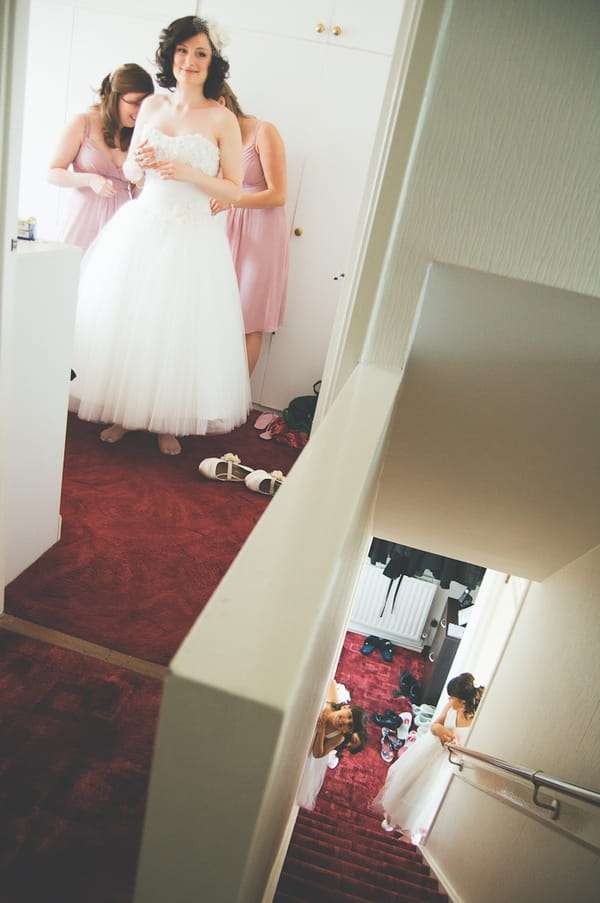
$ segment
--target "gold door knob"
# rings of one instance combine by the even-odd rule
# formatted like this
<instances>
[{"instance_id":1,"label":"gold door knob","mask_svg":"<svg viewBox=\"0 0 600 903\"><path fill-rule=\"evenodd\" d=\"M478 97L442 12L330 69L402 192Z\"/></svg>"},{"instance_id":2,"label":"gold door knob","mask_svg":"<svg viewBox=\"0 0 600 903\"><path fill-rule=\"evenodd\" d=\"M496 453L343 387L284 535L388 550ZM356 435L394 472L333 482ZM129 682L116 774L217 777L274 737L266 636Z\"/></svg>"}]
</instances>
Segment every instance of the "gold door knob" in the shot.
<instances>
[{"instance_id":1,"label":"gold door knob","mask_svg":"<svg viewBox=\"0 0 600 903\"><path fill-rule=\"evenodd\" d=\"M303 229L300 227L296 227L294 230L294 234L297 236L301 236L303 233Z\"/></svg>"},{"instance_id":2,"label":"gold door knob","mask_svg":"<svg viewBox=\"0 0 600 903\"><path fill-rule=\"evenodd\" d=\"M334 36L339 36L342 32L342 30L340 26L334 26L331 31Z\"/></svg>"},{"instance_id":3,"label":"gold door knob","mask_svg":"<svg viewBox=\"0 0 600 903\"><path fill-rule=\"evenodd\" d=\"M315 30L318 33L322 33L325 29L325 25L320 23L316 25Z\"/></svg>"}]
</instances>

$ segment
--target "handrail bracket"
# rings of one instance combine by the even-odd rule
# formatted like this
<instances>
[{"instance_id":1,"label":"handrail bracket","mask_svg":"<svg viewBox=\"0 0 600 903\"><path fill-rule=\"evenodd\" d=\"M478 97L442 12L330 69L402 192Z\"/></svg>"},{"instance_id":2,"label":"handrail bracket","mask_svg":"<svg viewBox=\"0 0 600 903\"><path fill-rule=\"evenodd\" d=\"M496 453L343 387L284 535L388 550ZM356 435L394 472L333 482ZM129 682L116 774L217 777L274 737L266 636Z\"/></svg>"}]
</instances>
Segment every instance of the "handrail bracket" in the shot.
<instances>
[{"instance_id":1,"label":"handrail bracket","mask_svg":"<svg viewBox=\"0 0 600 903\"><path fill-rule=\"evenodd\" d=\"M531 778L534 784L533 802L537 806L550 812L550 818L554 820L558 819L560 812L560 803L558 799L554 798L549 802L545 802L539 799L539 792L541 788L541 785L537 778L537 773L534 773Z\"/></svg>"},{"instance_id":2,"label":"handrail bracket","mask_svg":"<svg viewBox=\"0 0 600 903\"><path fill-rule=\"evenodd\" d=\"M472 749L459 747L450 743L445 743L450 764L455 765L462 772L465 759L482 762L486 765L514 775L519 778L530 782L534 785L533 802L536 806L549 812L551 820L558 820L561 809L559 798L551 798L549 802L540 799L539 793L542 788L547 792L555 791L596 806L600 806L600 792L589 788L579 786L549 775L541 771L532 771L522 766L509 763L484 753ZM460 759L453 759L453 755L460 756Z\"/></svg>"},{"instance_id":3,"label":"handrail bracket","mask_svg":"<svg viewBox=\"0 0 600 903\"><path fill-rule=\"evenodd\" d=\"M462 772L464 765L464 759L453 759L453 750L447 746L448 752L448 760L451 765L457 766L458 770Z\"/></svg>"}]
</instances>

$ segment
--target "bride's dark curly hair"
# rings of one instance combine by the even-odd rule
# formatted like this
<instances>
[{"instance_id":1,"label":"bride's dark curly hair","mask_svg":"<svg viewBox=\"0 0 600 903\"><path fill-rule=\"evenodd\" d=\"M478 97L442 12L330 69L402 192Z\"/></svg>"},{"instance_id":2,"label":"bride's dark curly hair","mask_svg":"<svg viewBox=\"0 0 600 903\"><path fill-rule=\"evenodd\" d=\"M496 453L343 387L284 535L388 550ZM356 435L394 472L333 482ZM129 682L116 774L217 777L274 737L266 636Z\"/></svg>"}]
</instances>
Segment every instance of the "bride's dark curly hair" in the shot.
<instances>
[{"instance_id":1,"label":"bride's dark curly hair","mask_svg":"<svg viewBox=\"0 0 600 903\"><path fill-rule=\"evenodd\" d=\"M368 720L368 714L362 706L349 704L353 719L352 727L352 731L344 734L344 739L335 749L336 756L341 759L344 749L347 749L352 755L358 752L366 745L368 738L367 730ZM332 709L338 711L348 703L330 703Z\"/></svg>"},{"instance_id":2,"label":"bride's dark curly hair","mask_svg":"<svg viewBox=\"0 0 600 903\"><path fill-rule=\"evenodd\" d=\"M466 715L474 715L480 702L484 690L484 686L475 686L474 676L470 672L465 672L450 680L446 688L448 695L461 700L465 703L464 711Z\"/></svg>"},{"instance_id":3,"label":"bride's dark curly hair","mask_svg":"<svg viewBox=\"0 0 600 903\"><path fill-rule=\"evenodd\" d=\"M186 16L175 20L161 32L155 58L159 70L156 76L157 83L163 88L173 88L177 85L172 66L176 47L190 38L198 34L205 34L209 41L212 55L207 78L203 88L205 98L217 100L222 95L224 82L229 72L229 62L222 56L211 40L206 20L195 16Z\"/></svg>"}]
</instances>

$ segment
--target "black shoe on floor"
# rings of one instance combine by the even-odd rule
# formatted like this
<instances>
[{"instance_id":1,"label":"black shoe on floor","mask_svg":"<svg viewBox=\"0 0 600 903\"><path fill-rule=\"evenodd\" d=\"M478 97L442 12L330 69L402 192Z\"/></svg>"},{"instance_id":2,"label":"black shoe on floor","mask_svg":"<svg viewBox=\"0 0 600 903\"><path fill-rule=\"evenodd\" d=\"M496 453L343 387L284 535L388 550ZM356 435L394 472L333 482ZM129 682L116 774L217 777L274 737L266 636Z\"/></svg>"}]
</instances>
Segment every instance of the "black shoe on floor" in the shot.
<instances>
[{"instance_id":1,"label":"black shoe on floor","mask_svg":"<svg viewBox=\"0 0 600 903\"><path fill-rule=\"evenodd\" d=\"M416 705L420 705L422 701L422 689L421 685L419 681L415 679L409 691L409 698L412 704Z\"/></svg>"},{"instance_id":2,"label":"black shoe on floor","mask_svg":"<svg viewBox=\"0 0 600 903\"><path fill-rule=\"evenodd\" d=\"M390 711L389 713L380 714L374 713L372 716L372 721L379 726L393 729L397 729L402 723L402 719L396 714Z\"/></svg>"},{"instance_id":3,"label":"black shoe on floor","mask_svg":"<svg viewBox=\"0 0 600 903\"><path fill-rule=\"evenodd\" d=\"M388 640L382 640L380 646L380 650L382 659L386 662L391 663L393 659L393 644Z\"/></svg>"},{"instance_id":4,"label":"black shoe on floor","mask_svg":"<svg viewBox=\"0 0 600 903\"><path fill-rule=\"evenodd\" d=\"M415 680L411 672L407 669L402 672L399 679L399 687L403 694L404 695L409 695L410 688Z\"/></svg>"},{"instance_id":5,"label":"black shoe on floor","mask_svg":"<svg viewBox=\"0 0 600 903\"><path fill-rule=\"evenodd\" d=\"M379 647L380 643L382 642L380 638L376 636L372 635L366 638L360 650L361 654L367 655L373 652L375 648Z\"/></svg>"}]
</instances>

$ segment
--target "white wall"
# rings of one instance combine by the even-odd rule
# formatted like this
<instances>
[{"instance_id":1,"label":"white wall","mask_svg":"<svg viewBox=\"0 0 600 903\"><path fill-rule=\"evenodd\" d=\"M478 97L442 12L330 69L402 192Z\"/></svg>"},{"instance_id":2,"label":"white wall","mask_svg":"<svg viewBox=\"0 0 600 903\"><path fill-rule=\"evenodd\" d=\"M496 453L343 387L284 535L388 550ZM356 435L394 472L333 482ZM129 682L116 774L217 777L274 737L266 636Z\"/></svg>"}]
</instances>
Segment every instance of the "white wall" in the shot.
<instances>
[{"instance_id":1,"label":"white wall","mask_svg":"<svg viewBox=\"0 0 600 903\"><path fill-rule=\"evenodd\" d=\"M38 238L56 241L61 207L68 191L48 184L46 178L49 162L66 123L75 115L97 102L97 90L106 74L126 62L136 62L154 76L155 72L154 58L160 30L170 21L173 4L167 0L107 2L96 0L31 0L25 79L23 139L19 193L19 217L35 216L38 221Z\"/></svg>"},{"instance_id":2,"label":"white wall","mask_svg":"<svg viewBox=\"0 0 600 903\"><path fill-rule=\"evenodd\" d=\"M411 327L428 261L435 260L596 296L600 295L600 272L597 266L600 178L597 160L600 126L597 98L600 91L600 62L598 52L600 7L595 0L576 0L568 5L561 0L463 0L446 6L446 17L420 122L418 139L412 150L409 181L399 201L395 233L380 295L380 311L373 328L368 356L395 367L402 359L397 342L399 326Z\"/></svg>"},{"instance_id":3,"label":"white wall","mask_svg":"<svg viewBox=\"0 0 600 903\"><path fill-rule=\"evenodd\" d=\"M468 746L504 760L597 790L600 786L600 728L598 688L600 684L598 589L600 582L600 546L540 584L533 584L516 620L510 640L470 733ZM447 875L456 899L467 903L542 900L553 903L568 899L589 903L597 898L600 869L598 852L556 832L562 823L525 817L520 812L454 777L448 795L426 842L427 856L441 875ZM592 827L594 818L580 809L576 823L591 819L589 831L598 834Z\"/></svg>"},{"instance_id":4,"label":"white wall","mask_svg":"<svg viewBox=\"0 0 600 903\"><path fill-rule=\"evenodd\" d=\"M550 446L528 444L518 431L527 418L532 441L538 425L520 405L518 394L529 352L545 348L547 324L533 320L517 346L510 334L515 306L491 326L489 315L476 300L454 311L455 320L439 325L433 356L443 348L445 327L450 328L457 361L435 361L415 382L405 408L405 386L400 397L375 517L376 535L539 580L595 544L598 474L592 460L598 443L598 421L586 413L597 408L598 356L593 342L599 326L593 302L600 294L596 239L600 231L600 174L597 164L600 130L597 99L600 93L600 6L591 0L507 2L464 2L444 5L438 45L407 167L407 179L398 191L392 242L388 245L375 302L359 284L355 307L336 332L349 342L329 353L335 393L358 354L385 367L402 368L407 361L417 309L431 260L519 280L538 298L559 289L587 296L587 313L560 314L552 329L556 346L529 371L544 404L534 414L541 424L536 437L551 436ZM407 157L405 118L410 126L414 113L410 102L418 92L420 69L415 59L406 100L401 102L383 186L393 185L393 174ZM512 408L505 392L500 406L479 349L496 348L506 327L505 378L514 377ZM478 392L477 408L455 417L465 385L453 386L449 378L455 363L472 373L468 406ZM559 367L579 373L583 381L574 393L551 382ZM390 222L389 194L379 200L375 222ZM560 442L571 461L563 468L557 454ZM360 280L376 285L368 262ZM571 400L579 406L577 427L573 429ZM561 356L562 329L572 349ZM587 352L577 347L580 333L589 342ZM426 4L425 17L440 9L440 4ZM454 388L453 409L441 405ZM370 258L380 262L383 254L369 247ZM428 58L423 34L417 52ZM365 327L365 314L372 306L375 314ZM464 346L456 345L464 321ZM481 529L487 511L494 522Z\"/></svg>"},{"instance_id":5,"label":"white wall","mask_svg":"<svg viewBox=\"0 0 600 903\"><path fill-rule=\"evenodd\" d=\"M600 409L600 302L594 297L445 264L433 264L428 272L421 302L421 310L394 418L392 453L383 477L391 491L377 504L377 534L414 547L440 550L447 556L539 580L597 543L598 535L600 420L589 413Z\"/></svg>"},{"instance_id":6,"label":"white wall","mask_svg":"<svg viewBox=\"0 0 600 903\"><path fill-rule=\"evenodd\" d=\"M12 248L17 239L17 192L16 175L18 171L21 148L22 115L24 90L21 75L21 55L26 45L29 10L28 1L7 0L0 9L0 195L2 203L0 222L0 291L0 421L6 425L5 413L11 393L11 376L8 360L13 325L14 299L16 288L16 253ZM5 509L7 464L13 444L5 436L0 449L0 588L5 586L4 555L5 537L9 528Z\"/></svg>"}]
</instances>

